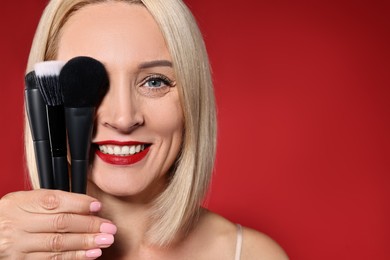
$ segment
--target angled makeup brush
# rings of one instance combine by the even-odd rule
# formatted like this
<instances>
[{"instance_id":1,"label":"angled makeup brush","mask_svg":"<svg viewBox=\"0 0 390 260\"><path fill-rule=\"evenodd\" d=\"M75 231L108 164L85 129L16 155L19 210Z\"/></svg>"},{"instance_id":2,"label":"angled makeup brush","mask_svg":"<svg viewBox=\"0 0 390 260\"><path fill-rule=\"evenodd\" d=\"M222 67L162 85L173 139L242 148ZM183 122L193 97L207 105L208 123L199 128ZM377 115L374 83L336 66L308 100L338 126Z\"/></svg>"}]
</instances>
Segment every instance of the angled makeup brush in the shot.
<instances>
[{"instance_id":1,"label":"angled makeup brush","mask_svg":"<svg viewBox=\"0 0 390 260\"><path fill-rule=\"evenodd\" d=\"M36 76L34 70L25 75L25 96L26 110L28 118L32 136L37 167L40 185L41 188L50 189L54 188L52 165L50 149L49 135L48 131L46 113L46 105L38 88Z\"/></svg>"},{"instance_id":2,"label":"angled makeup brush","mask_svg":"<svg viewBox=\"0 0 390 260\"><path fill-rule=\"evenodd\" d=\"M60 73L60 82L63 92L65 110L66 126L68 133L68 139L71 157L71 188L72 192L81 193L86 193L87 174L88 170L93 124L95 113L95 109L105 92L108 85L108 76L104 66L101 62L89 57L83 57L79 56L70 60L65 64Z\"/></svg>"},{"instance_id":3,"label":"angled makeup brush","mask_svg":"<svg viewBox=\"0 0 390 260\"><path fill-rule=\"evenodd\" d=\"M53 168L55 189L59 189L65 191L69 191L69 181L67 157L66 134L65 118L62 91L59 82L59 74L65 62L61 61L46 61L35 64L34 68L37 79L39 89L46 104L47 118L51 150Z\"/></svg>"}]
</instances>

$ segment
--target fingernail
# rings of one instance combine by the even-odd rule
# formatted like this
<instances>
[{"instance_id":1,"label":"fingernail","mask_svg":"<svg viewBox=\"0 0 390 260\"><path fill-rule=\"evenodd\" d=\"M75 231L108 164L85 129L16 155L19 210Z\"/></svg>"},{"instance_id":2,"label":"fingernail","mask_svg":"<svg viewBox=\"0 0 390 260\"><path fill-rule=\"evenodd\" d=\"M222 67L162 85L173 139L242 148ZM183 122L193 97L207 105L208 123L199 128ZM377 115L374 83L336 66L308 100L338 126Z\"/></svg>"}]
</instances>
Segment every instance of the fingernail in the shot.
<instances>
[{"instance_id":1,"label":"fingernail","mask_svg":"<svg viewBox=\"0 0 390 260\"><path fill-rule=\"evenodd\" d=\"M97 202L92 202L90 205L90 212L96 212L100 211L101 207L101 203L96 201Z\"/></svg>"},{"instance_id":2,"label":"fingernail","mask_svg":"<svg viewBox=\"0 0 390 260\"><path fill-rule=\"evenodd\" d=\"M113 244L114 240L114 236L110 234L102 234L95 237L95 243L98 245L109 245Z\"/></svg>"},{"instance_id":3,"label":"fingernail","mask_svg":"<svg viewBox=\"0 0 390 260\"><path fill-rule=\"evenodd\" d=\"M110 223L102 223L100 227L100 232L103 233L112 234L112 235L116 234L117 230L117 227L114 225Z\"/></svg>"},{"instance_id":4,"label":"fingernail","mask_svg":"<svg viewBox=\"0 0 390 260\"><path fill-rule=\"evenodd\" d=\"M102 254L102 250L100 249L94 249L86 251L86 257L90 258L94 258L94 259L101 256Z\"/></svg>"}]
</instances>

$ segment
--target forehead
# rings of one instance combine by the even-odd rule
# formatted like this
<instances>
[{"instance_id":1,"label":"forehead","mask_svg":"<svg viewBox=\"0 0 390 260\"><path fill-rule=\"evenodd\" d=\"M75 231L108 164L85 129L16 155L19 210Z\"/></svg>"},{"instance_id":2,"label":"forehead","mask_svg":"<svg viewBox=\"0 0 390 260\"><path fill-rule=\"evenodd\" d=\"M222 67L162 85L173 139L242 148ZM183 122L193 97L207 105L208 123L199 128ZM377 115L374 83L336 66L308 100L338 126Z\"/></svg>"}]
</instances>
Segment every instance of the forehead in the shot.
<instances>
[{"instance_id":1,"label":"forehead","mask_svg":"<svg viewBox=\"0 0 390 260\"><path fill-rule=\"evenodd\" d=\"M137 4L132 4L120 2L105 2L107 3L91 4L84 7L74 13L63 26L59 39L58 46L57 59L66 60L76 56L90 56L100 60L106 63L114 62L118 63L132 61L138 61L167 59L171 60L162 34L157 24L152 16L144 6Z\"/></svg>"}]
</instances>

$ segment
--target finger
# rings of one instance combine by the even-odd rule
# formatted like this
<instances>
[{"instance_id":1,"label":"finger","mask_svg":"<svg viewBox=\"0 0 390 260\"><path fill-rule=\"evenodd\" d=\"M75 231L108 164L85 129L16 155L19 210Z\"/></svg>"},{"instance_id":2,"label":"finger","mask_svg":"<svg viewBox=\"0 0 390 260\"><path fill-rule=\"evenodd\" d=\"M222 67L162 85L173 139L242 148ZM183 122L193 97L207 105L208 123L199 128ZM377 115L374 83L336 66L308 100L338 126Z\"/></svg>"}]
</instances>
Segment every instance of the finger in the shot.
<instances>
[{"instance_id":1,"label":"finger","mask_svg":"<svg viewBox=\"0 0 390 260\"><path fill-rule=\"evenodd\" d=\"M96 199L86 195L66 192L57 190L48 190L42 189L38 190L23 192L18 192L13 195L17 199L13 200L16 202L20 209L30 213L65 213L88 214L99 211L102 205Z\"/></svg>"},{"instance_id":2,"label":"finger","mask_svg":"<svg viewBox=\"0 0 390 260\"><path fill-rule=\"evenodd\" d=\"M31 214L29 221L24 228L25 231L31 233L104 233L115 234L117 229L115 225L108 220L92 215L79 215L71 213L61 213L57 214ZM35 223L32 226L31 223Z\"/></svg>"},{"instance_id":3,"label":"finger","mask_svg":"<svg viewBox=\"0 0 390 260\"><path fill-rule=\"evenodd\" d=\"M24 239L20 242L24 252L32 253L33 252L63 252L83 250L89 250L99 248L106 248L112 245L114 241L114 236L110 234L73 234L53 233L48 234L30 234Z\"/></svg>"},{"instance_id":4,"label":"finger","mask_svg":"<svg viewBox=\"0 0 390 260\"><path fill-rule=\"evenodd\" d=\"M43 259L41 260L48 259L71 260L88 260L95 259L101 256L103 254L102 253L101 249L93 249L91 250L87 250L63 252L51 253L44 252L30 253L26 255L23 259L30 260Z\"/></svg>"}]
</instances>

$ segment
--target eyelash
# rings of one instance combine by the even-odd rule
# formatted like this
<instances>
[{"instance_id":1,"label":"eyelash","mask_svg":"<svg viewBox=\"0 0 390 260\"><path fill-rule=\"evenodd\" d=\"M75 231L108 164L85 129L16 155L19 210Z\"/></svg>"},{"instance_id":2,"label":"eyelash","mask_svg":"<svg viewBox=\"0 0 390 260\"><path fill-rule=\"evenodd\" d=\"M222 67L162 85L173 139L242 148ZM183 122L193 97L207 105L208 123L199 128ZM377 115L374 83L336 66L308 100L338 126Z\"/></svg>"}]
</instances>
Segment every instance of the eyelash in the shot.
<instances>
[{"instance_id":1,"label":"eyelash","mask_svg":"<svg viewBox=\"0 0 390 260\"><path fill-rule=\"evenodd\" d=\"M164 75L160 74L154 74L145 78L142 82L140 86L140 90L142 94L153 97L156 96L163 95L167 93L168 93L170 88L175 86L175 82ZM154 87L150 86L146 86L150 81L154 81L161 82L161 86Z\"/></svg>"},{"instance_id":2,"label":"eyelash","mask_svg":"<svg viewBox=\"0 0 390 260\"><path fill-rule=\"evenodd\" d=\"M172 87L174 83L172 80L165 76L160 74L156 74L149 76L144 80L143 85L143 86L147 83L151 81L160 81L167 86ZM148 87L153 88L161 88L159 87L152 87L148 86ZM164 87L163 85L162 87Z\"/></svg>"}]
</instances>

